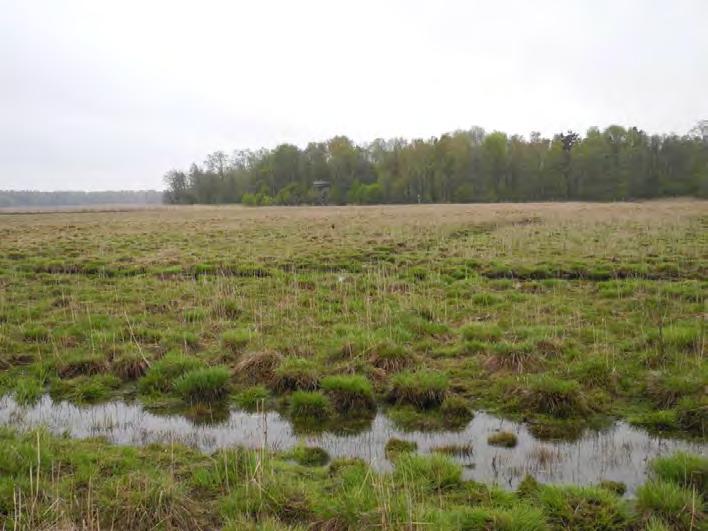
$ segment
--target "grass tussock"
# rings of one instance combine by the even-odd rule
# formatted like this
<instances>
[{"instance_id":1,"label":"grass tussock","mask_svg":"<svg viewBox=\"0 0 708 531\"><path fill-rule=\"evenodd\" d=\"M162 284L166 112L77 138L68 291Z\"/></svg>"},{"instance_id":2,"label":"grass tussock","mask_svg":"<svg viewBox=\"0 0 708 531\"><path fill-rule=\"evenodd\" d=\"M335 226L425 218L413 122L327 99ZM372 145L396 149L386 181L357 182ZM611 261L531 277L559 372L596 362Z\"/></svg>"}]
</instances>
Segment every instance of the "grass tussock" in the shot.
<instances>
[{"instance_id":1,"label":"grass tussock","mask_svg":"<svg viewBox=\"0 0 708 531\"><path fill-rule=\"evenodd\" d=\"M271 385L274 391L281 393L297 390L314 390L318 388L320 377L320 369L314 361L305 358L289 356L284 358L274 370Z\"/></svg>"},{"instance_id":2,"label":"grass tussock","mask_svg":"<svg viewBox=\"0 0 708 531\"><path fill-rule=\"evenodd\" d=\"M414 360L411 353L402 345L394 343L390 341L380 343L373 347L372 351L369 358L369 363L373 366L383 371L388 374L400 371L410 366Z\"/></svg>"},{"instance_id":3,"label":"grass tussock","mask_svg":"<svg viewBox=\"0 0 708 531\"><path fill-rule=\"evenodd\" d=\"M203 362L197 358L177 352L173 352L167 354L162 358L155 362L151 366L144 376L138 382L140 391L145 394L166 393L171 392L174 381L186 373L204 367Z\"/></svg>"},{"instance_id":4,"label":"grass tussock","mask_svg":"<svg viewBox=\"0 0 708 531\"><path fill-rule=\"evenodd\" d=\"M228 368L221 366L192 369L185 373L175 380L173 386L176 393L184 400L188 402L210 402L224 399L229 393L231 373Z\"/></svg>"},{"instance_id":5,"label":"grass tussock","mask_svg":"<svg viewBox=\"0 0 708 531\"><path fill-rule=\"evenodd\" d=\"M536 413L540 413L560 418L568 418L583 415L590 410L579 384L572 380L563 380L547 374L543 374L529 378L527 387L522 391L524 407Z\"/></svg>"},{"instance_id":6,"label":"grass tussock","mask_svg":"<svg viewBox=\"0 0 708 531\"><path fill-rule=\"evenodd\" d=\"M336 376L329 376L323 379L321 385L322 390L326 393L335 409L340 413L368 413L376 410L376 405L372 383L365 376L359 375L338 375Z\"/></svg>"},{"instance_id":7,"label":"grass tussock","mask_svg":"<svg viewBox=\"0 0 708 531\"><path fill-rule=\"evenodd\" d=\"M289 410L291 417L304 420L324 420L328 418L330 414L331 405L329 399L321 393L316 391L296 391L290 397L289 401L290 405Z\"/></svg>"},{"instance_id":8,"label":"grass tussock","mask_svg":"<svg viewBox=\"0 0 708 531\"><path fill-rule=\"evenodd\" d=\"M443 403L448 393L449 385L447 376L443 373L430 371L421 369L413 372L408 371L397 374L392 377L389 393L389 399L394 402L400 404L409 404L422 409L438 406Z\"/></svg>"},{"instance_id":9,"label":"grass tussock","mask_svg":"<svg viewBox=\"0 0 708 531\"><path fill-rule=\"evenodd\" d=\"M236 364L234 371L237 377L243 382L251 385L260 384L269 385L273 380L276 368L283 357L275 351L266 350L266 351L257 352L246 355L240 362Z\"/></svg>"}]
</instances>

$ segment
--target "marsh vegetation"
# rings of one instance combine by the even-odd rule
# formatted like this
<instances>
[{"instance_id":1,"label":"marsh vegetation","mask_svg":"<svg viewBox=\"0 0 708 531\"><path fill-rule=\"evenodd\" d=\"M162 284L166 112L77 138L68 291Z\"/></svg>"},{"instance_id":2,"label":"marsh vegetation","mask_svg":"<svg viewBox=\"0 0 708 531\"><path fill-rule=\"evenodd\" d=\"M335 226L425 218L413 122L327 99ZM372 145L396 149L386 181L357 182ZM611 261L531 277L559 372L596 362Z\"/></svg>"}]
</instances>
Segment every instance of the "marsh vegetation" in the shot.
<instances>
[{"instance_id":1,"label":"marsh vegetation","mask_svg":"<svg viewBox=\"0 0 708 531\"><path fill-rule=\"evenodd\" d=\"M0 221L0 385L6 430L0 448L0 518L19 527L79 526L164 527L356 528L360 526L492 529L697 529L704 522L705 458L669 454L678 448L704 454L707 411L704 313L708 280L708 211L703 201L674 201L622 204L445 205L326 208L177 207L121 213L4 215ZM57 430L34 432L43 419L30 413L48 403L47 394L64 408L127 404L178 425L186 437L162 438L144 431L145 447L138 448L140 432L121 440L120 417L102 417L93 431L66 432L80 437L103 435L126 448L95 440L69 441ZM563 448L591 449L581 442L614 431L644 436L643 444L627 445L623 459L662 457L636 477L561 478L561 487L548 470L563 470ZM279 448L266 443L260 424L251 440L228 439L235 418L268 419L267 437L288 442ZM635 499L620 498L618 486L601 480L627 483ZM231 444L200 444L211 437L225 437ZM518 464L519 452L537 468ZM505 474L487 474L494 466Z\"/></svg>"}]
</instances>

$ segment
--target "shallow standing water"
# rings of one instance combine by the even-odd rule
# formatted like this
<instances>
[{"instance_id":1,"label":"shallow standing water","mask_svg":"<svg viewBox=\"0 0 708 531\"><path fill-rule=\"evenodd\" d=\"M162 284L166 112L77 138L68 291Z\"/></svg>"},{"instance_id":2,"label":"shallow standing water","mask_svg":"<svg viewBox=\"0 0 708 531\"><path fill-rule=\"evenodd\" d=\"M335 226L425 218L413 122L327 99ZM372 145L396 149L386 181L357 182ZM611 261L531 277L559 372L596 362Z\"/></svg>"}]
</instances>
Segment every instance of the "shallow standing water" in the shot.
<instances>
[{"instance_id":1,"label":"shallow standing water","mask_svg":"<svg viewBox=\"0 0 708 531\"><path fill-rule=\"evenodd\" d=\"M391 437L416 441L419 452L428 453L436 446L472 444L472 455L453 458L463 465L463 477L514 489L527 473L546 483L589 485L604 480L623 481L631 494L646 478L646 463L653 458L680 450L703 454L708 450L705 442L662 438L619 421L606 430L587 432L575 441L539 441L522 425L480 411L462 431L413 432L400 430L384 414L377 414L370 426L356 434L325 433L308 435L296 435L290 422L274 411L262 414L233 410L224 422L206 425L195 424L182 415L159 415L146 411L140 404L117 401L97 405L79 406L64 402L55 402L47 395L33 405L20 405L10 396L0 397L0 424L23 430L45 425L52 433L79 438L102 437L113 443L127 445L143 445L151 443L182 443L210 453L220 448L240 445L257 449L264 445L273 450L286 450L299 443L323 447L334 457L361 457L378 470L389 470L392 465L385 457L384 446ZM500 448L487 445L487 437L496 430L510 431L518 436L516 448Z\"/></svg>"}]
</instances>

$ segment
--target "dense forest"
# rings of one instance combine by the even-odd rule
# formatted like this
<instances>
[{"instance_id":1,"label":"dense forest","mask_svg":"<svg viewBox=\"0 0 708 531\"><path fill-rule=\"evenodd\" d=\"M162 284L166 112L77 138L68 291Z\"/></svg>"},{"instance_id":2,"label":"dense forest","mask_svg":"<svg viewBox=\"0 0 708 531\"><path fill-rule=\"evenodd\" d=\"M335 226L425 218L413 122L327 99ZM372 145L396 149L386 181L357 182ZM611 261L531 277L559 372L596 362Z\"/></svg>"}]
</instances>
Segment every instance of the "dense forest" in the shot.
<instances>
[{"instance_id":1,"label":"dense forest","mask_svg":"<svg viewBox=\"0 0 708 531\"><path fill-rule=\"evenodd\" d=\"M241 202L248 205L288 205L316 203L322 198L312 183L325 180L329 185L326 201L331 204L368 204L381 203L588 200L604 201L677 196L708 196L708 144L698 135L650 135L633 127L610 126L603 130L591 128L584 137L574 132L560 133L549 139L533 132L529 138L497 132L487 133L481 128L459 131L426 140L378 139L366 145L357 145L342 135L323 142L310 143L304 149L288 144L256 151L236 151L231 156L221 151L213 153L201 164L193 164L188 171L173 170L166 174L165 202L178 204Z\"/></svg>"},{"instance_id":2,"label":"dense forest","mask_svg":"<svg viewBox=\"0 0 708 531\"><path fill-rule=\"evenodd\" d=\"M142 191L102 191L98 192L68 191L43 192L35 191L0 191L0 207L38 207L71 206L118 205L126 205L151 204L162 203L164 193L152 190Z\"/></svg>"}]
</instances>

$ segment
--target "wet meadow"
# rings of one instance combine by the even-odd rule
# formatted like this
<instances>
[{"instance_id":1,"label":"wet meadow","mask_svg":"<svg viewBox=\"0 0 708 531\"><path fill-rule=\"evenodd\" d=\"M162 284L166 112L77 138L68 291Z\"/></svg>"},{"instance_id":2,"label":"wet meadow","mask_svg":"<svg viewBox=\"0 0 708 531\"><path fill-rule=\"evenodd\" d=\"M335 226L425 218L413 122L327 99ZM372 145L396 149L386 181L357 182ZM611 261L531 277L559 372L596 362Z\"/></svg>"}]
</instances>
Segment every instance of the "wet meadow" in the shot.
<instances>
[{"instance_id":1,"label":"wet meadow","mask_svg":"<svg viewBox=\"0 0 708 531\"><path fill-rule=\"evenodd\" d=\"M705 324L708 283L708 203L694 199L656 202L315 207L164 207L113 211L0 213L0 528L233 529L702 529L706 524L708 382Z\"/></svg>"}]
</instances>

